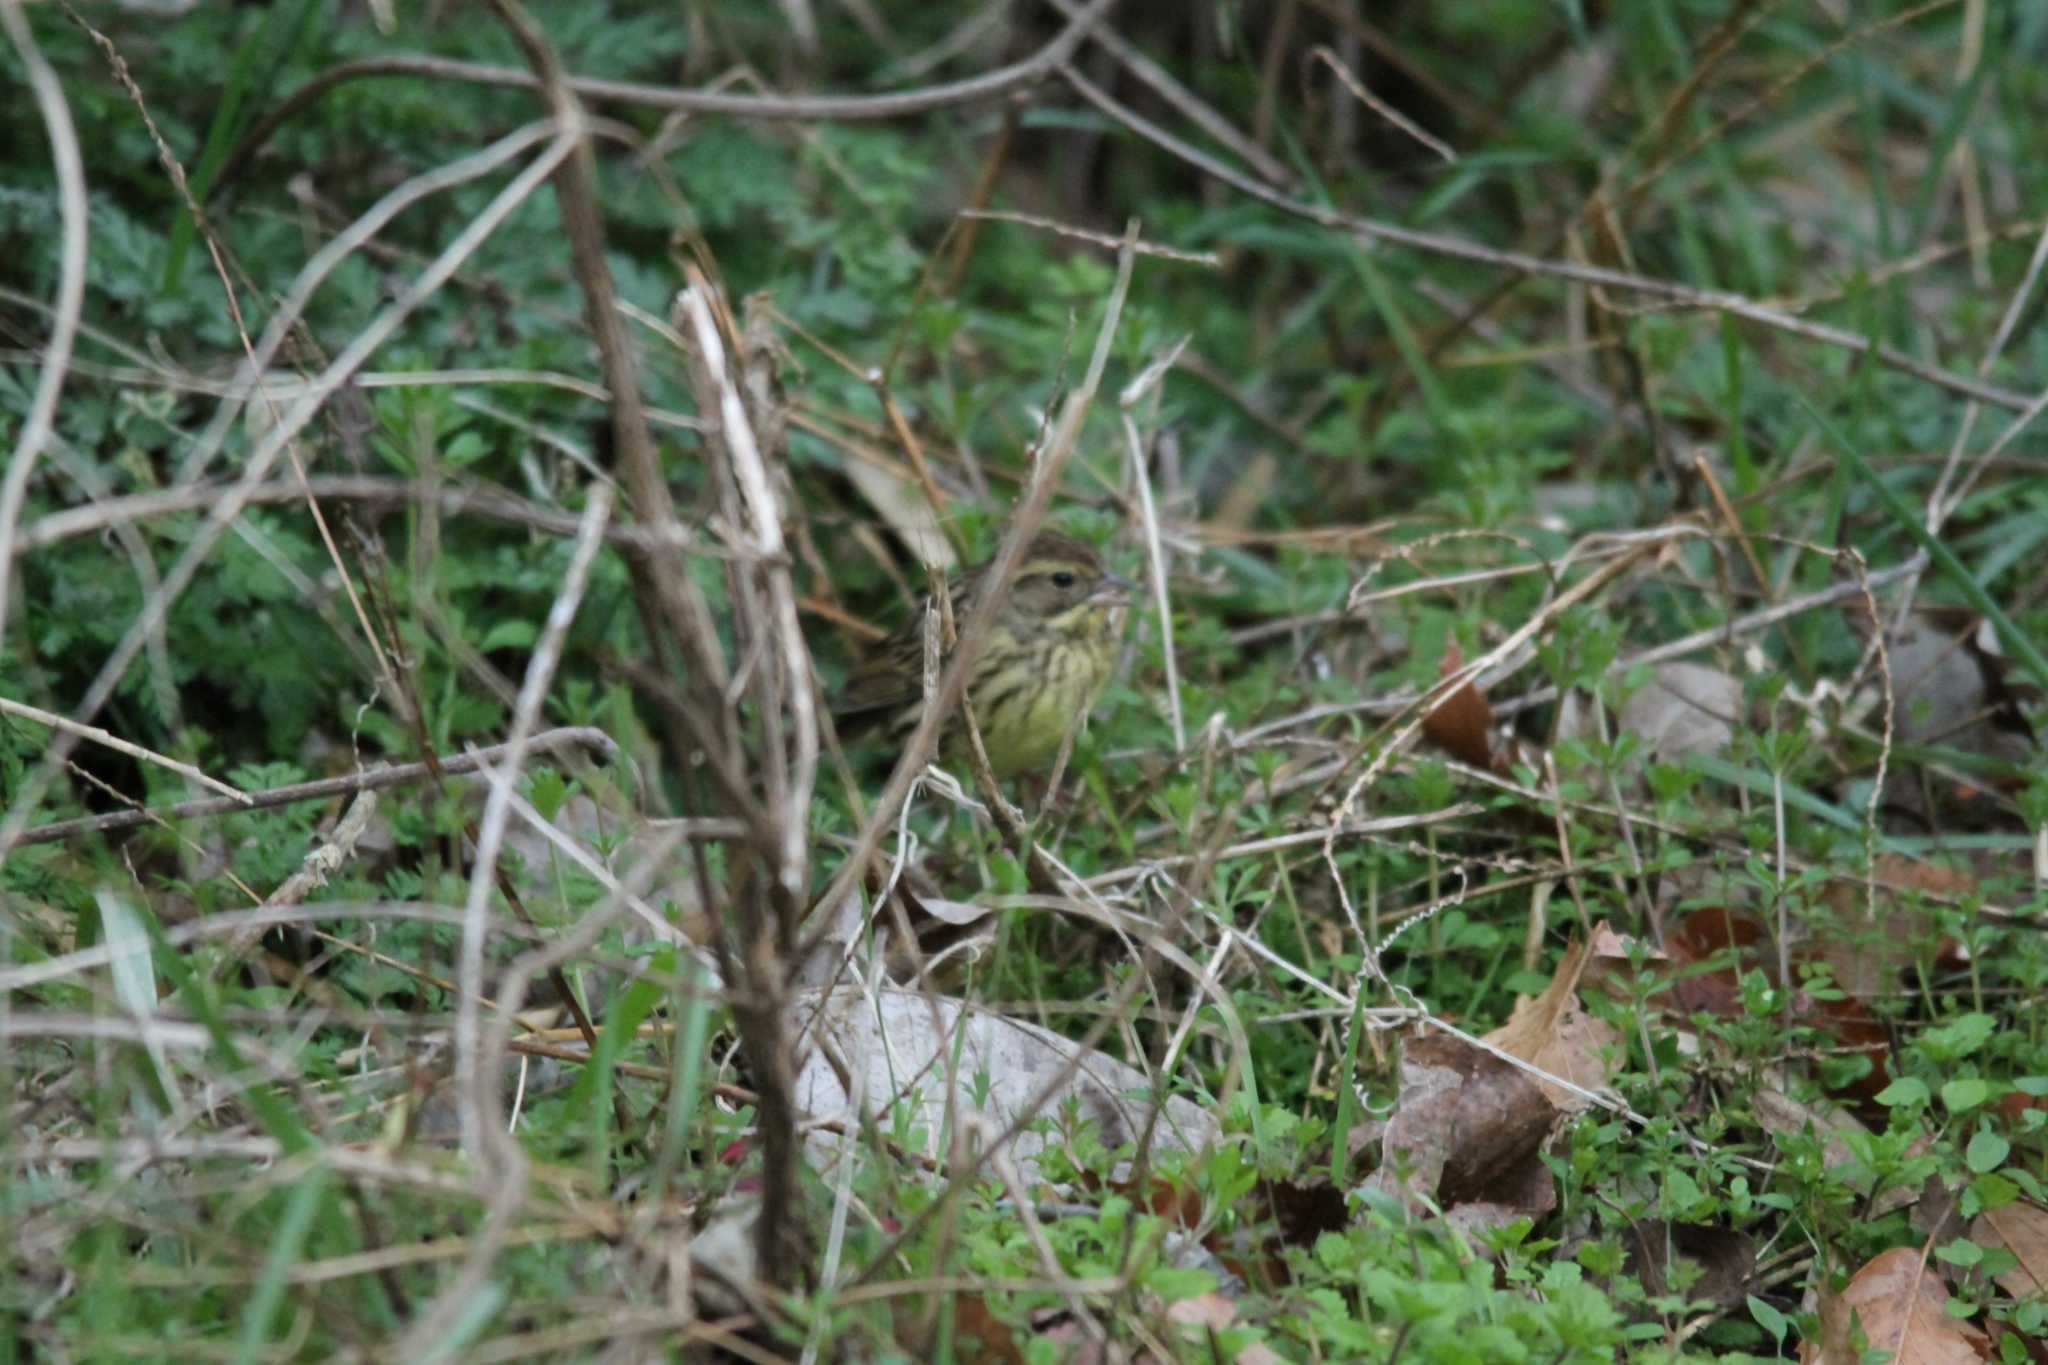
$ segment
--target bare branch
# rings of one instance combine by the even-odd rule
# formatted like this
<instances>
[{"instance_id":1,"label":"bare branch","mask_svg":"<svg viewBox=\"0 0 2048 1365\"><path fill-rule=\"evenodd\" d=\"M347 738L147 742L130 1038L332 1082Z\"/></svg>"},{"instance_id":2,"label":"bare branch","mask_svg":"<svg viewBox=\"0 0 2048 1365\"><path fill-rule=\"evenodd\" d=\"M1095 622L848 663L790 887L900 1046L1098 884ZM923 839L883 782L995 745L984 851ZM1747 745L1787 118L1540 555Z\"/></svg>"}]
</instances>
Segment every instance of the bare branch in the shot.
<instances>
[{"instance_id":1,"label":"bare branch","mask_svg":"<svg viewBox=\"0 0 2048 1365\"><path fill-rule=\"evenodd\" d=\"M1947 371L1854 332L1799 318L1741 295L1564 260L1549 260L1329 209L1294 198L1263 183L1191 145L1114 100L1069 63L1060 68L1062 76L1079 95L1133 133L1243 193L1290 214L1373 241L1405 246L1429 254L1471 261L1524 275L1563 279L1652 297L1683 308L1723 312L1773 329L1874 358L1880 364L1956 393L2019 412L2028 406L2031 396Z\"/></svg>"},{"instance_id":2,"label":"bare branch","mask_svg":"<svg viewBox=\"0 0 2048 1365\"><path fill-rule=\"evenodd\" d=\"M190 765L132 743L98 727L85 725L27 704L0 696L0 712L78 736L142 761L154 764L176 773L201 786L222 794L233 805L248 809L253 803L251 798L231 785L214 778Z\"/></svg>"},{"instance_id":3,"label":"bare branch","mask_svg":"<svg viewBox=\"0 0 2048 1365\"><path fill-rule=\"evenodd\" d=\"M432 777L435 768L424 762L373 768L363 772L219 798L205 798L157 808L146 808L54 823L21 832L16 845L50 842L86 833L106 833L157 822L269 808L409 785ZM575 748L594 750L607 764L618 755L617 744L601 730L591 727L563 727L532 736L527 743L530 750L550 752ZM505 756L509 749L503 744L438 761L438 772L443 775L459 775L479 770ZM738 828L707 823L702 837L730 837Z\"/></svg>"},{"instance_id":4,"label":"bare branch","mask_svg":"<svg viewBox=\"0 0 2048 1365\"><path fill-rule=\"evenodd\" d=\"M1070 58L1093 27L1108 13L1117 0L1092 0L1051 42L1027 59L980 75L921 89L877 95L746 95L714 90L682 90L633 82L563 76L563 87L573 96L596 101L686 112L780 121L839 120L886 120L992 99L1043 80ZM419 54L366 58L333 67L292 93L255 124L226 159L216 189L245 171L250 160L281 126L337 86L356 79L401 75L528 89L544 89L547 79L528 72Z\"/></svg>"}]
</instances>

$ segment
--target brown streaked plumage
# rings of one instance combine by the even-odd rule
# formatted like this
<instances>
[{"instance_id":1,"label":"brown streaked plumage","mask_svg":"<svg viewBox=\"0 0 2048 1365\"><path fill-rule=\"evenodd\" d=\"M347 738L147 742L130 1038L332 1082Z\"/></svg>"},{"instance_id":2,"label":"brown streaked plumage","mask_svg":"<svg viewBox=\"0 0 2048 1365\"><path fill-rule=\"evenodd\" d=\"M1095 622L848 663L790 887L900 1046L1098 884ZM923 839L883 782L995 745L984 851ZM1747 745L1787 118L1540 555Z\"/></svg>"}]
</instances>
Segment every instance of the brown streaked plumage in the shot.
<instances>
[{"instance_id":1,"label":"brown streaked plumage","mask_svg":"<svg viewBox=\"0 0 2048 1365\"><path fill-rule=\"evenodd\" d=\"M1007 777L1049 764L1070 731L1076 731L1109 676L1131 585L1108 571L1092 545L1057 531L1041 531L1027 546L967 685L966 694L996 775ZM882 724L895 739L909 735L923 711L925 611L921 610L852 669L834 708L835 721L844 731ZM963 625L987 576L984 565L954 578L947 588L955 623ZM957 754L965 744L964 730L955 716L943 731L942 749Z\"/></svg>"}]
</instances>

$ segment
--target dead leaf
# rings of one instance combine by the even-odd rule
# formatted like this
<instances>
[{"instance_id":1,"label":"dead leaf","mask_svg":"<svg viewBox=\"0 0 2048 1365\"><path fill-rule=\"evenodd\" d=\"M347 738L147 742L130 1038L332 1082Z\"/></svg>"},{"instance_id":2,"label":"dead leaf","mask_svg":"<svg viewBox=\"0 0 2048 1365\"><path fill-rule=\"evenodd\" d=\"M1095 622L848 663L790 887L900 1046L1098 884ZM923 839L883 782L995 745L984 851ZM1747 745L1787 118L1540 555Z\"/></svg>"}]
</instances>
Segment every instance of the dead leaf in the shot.
<instances>
[{"instance_id":1,"label":"dead leaf","mask_svg":"<svg viewBox=\"0 0 2048 1365\"><path fill-rule=\"evenodd\" d=\"M1666 937L1666 949L1677 970L1665 999L1671 1012L1686 1017L1702 1012L1718 1018L1739 1018L1746 1010L1741 982L1743 972L1760 968L1775 984L1780 972L1767 930L1757 918L1717 906L1695 910L1676 923ZM1823 999L1795 986L1793 1016L1828 1035L1831 1055L1862 1055L1871 1063L1860 1074L1835 1081L1829 1092L1868 1105L1889 1082L1890 1035L1864 1001L1851 992L1840 998ZM1829 950L1826 940L1801 943L1792 956L1798 982L1797 966L1824 958ZM1705 967L1708 962L1725 962L1732 949L1734 964Z\"/></svg>"},{"instance_id":2,"label":"dead leaf","mask_svg":"<svg viewBox=\"0 0 2048 1365\"><path fill-rule=\"evenodd\" d=\"M1738 1017L1744 1010L1739 975L1757 949L1769 941L1762 925L1753 918L1717 905L1691 911L1675 924L1666 935L1664 949L1677 968L1669 998L1671 1009L1683 1017L1703 1012L1718 1018ZM1733 964L1707 968L1702 964L1719 959L1732 949L1736 956Z\"/></svg>"},{"instance_id":3,"label":"dead leaf","mask_svg":"<svg viewBox=\"0 0 2048 1365\"><path fill-rule=\"evenodd\" d=\"M1882 1111L1875 1098L1890 1084L1889 1063L1891 1034L1868 1006L1858 997L1820 998L1801 990L1793 1000L1793 1016L1800 1021L1815 1026L1827 1039L1834 1057L1863 1057L1870 1065L1859 1074L1830 1080L1827 1091L1831 1096L1856 1102L1867 1116L1877 1117Z\"/></svg>"},{"instance_id":4,"label":"dead leaf","mask_svg":"<svg viewBox=\"0 0 2048 1365\"><path fill-rule=\"evenodd\" d=\"M960 1000L885 987L868 993L842 988L822 998L813 991L798 996L797 1017L815 1022L795 1086L796 1103L811 1119L838 1120L833 1130L814 1126L809 1135L814 1158L823 1167L863 1129L846 1076L866 1115L914 1136L906 1145L942 1161L948 1121L994 1134L1033 1114L1056 1118L1074 1104L1112 1150L1147 1130L1151 1082L1142 1072L1048 1030L985 1011ZM1198 1149L1217 1141L1221 1129L1215 1116L1180 1097L1170 1097L1152 1132L1154 1142L1167 1149ZM1034 1180L1038 1157L1057 1136L1026 1130L1015 1135L1008 1149L1027 1179Z\"/></svg>"},{"instance_id":5,"label":"dead leaf","mask_svg":"<svg viewBox=\"0 0 2048 1365\"><path fill-rule=\"evenodd\" d=\"M2002 1247L2011 1252L2020 1262L2017 1266L1996 1276L1997 1283L2017 1298L2048 1293L2048 1209L2033 1201L2019 1200L1980 1215L1970 1225L1970 1240L1987 1249Z\"/></svg>"},{"instance_id":6,"label":"dead leaf","mask_svg":"<svg viewBox=\"0 0 2048 1365\"><path fill-rule=\"evenodd\" d=\"M1910 1219L1913 1230L1924 1241L1947 1241L1953 1234L1954 1225L1949 1221L1954 1215L1964 1188L1960 1178L1952 1185L1937 1171L1927 1177L1913 1203Z\"/></svg>"},{"instance_id":7,"label":"dead leaf","mask_svg":"<svg viewBox=\"0 0 2048 1365\"><path fill-rule=\"evenodd\" d=\"M1595 923L1587 948L1587 960L1580 979L1581 991L1597 990L1612 999L1627 1001L1635 999L1643 977L1652 981L1669 979L1671 958L1660 949L1614 930L1605 920ZM1643 960L1642 968L1634 965L1639 954Z\"/></svg>"},{"instance_id":8,"label":"dead leaf","mask_svg":"<svg viewBox=\"0 0 2048 1365\"><path fill-rule=\"evenodd\" d=\"M1481 769L1491 769L1493 761L1493 747L1490 734L1493 718L1490 706L1474 684L1469 681L1446 696L1423 720L1422 728L1426 737L1460 761ZM1439 678L1445 678L1457 673L1464 665L1462 651L1454 641L1447 645L1439 666Z\"/></svg>"},{"instance_id":9,"label":"dead leaf","mask_svg":"<svg viewBox=\"0 0 2048 1365\"><path fill-rule=\"evenodd\" d=\"M981 1294L961 1293L952 1296L953 1358L969 1365L1024 1365L1028 1358L1017 1339L1019 1333L995 1314ZM898 1345L924 1352L935 1352L937 1343L931 1339L937 1322L922 1312L916 1300L907 1296L893 1299Z\"/></svg>"},{"instance_id":10,"label":"dead leaf","mask_svg":"<svg viewBox=\"0 0 2048 1365\"><path fill-rule=\"evenodd\" d=\"M1984 621L1973 614L1937 613L1919 612L1886 638L1900 738L1910 743L1932 743L1989 755L2018 758L2032 737L2006 676L2008 663L1996 650L1996 634L1986 634Z\"/></svg>"},{"instance_id":11,"label":"dead leaf","mask_svg":"<svg viewBox=\"0 0 2048 1365\"><path fill-rule=\"evenodd\" d=\"M716 1317L760 1310L762 1290L757 1278L758 1265L755 1232L761 1203L757 1192L735 1192L723 1200L700 1231L689 1242L690 1284L701 1312Z\"/></svg>"},{"instance_id":12,"label":"dead leaf","mask_svg":"<svg viewBox=\"0 0 2048 1365\"><path fill-rule=\"evenodd\" d=\"M1597 1090L1606 1084L1612 1071L1613 1050L1621 1040L1615 1028L1585 1012L1578 1001L1577 986L1590 957L1587 945L1574 942L1560 962L1549 985L1540 997L1519 997L1508 1021L1485 1037L1485 1041L1585 1090ZM1592 1101L1558 1084L1538 1079L1537 1083L1551 1104L1566 1115L1583 1112Z\"/></svg>"},{"instance_id":13,"label":"dead leaf","mask_svg":"<svg viewBox=\"0 0 2048 1365\"><path fill-rule=\"evenodd\" d=\"M1923 1253L1915 1248L1895 1248L1878 1255L1860 1269L1839 1294L1823 1296L1821 1305L1822 1347L1814 1365L1859 1365L1860 1353L1854 1348L1854 1327L1859 1325L1869 1346L1892 1352L1894 1365L1976 1365L1989 1356L1990 1340L1979 1330L1948 1318L1943 1311L1950 1294L1939 1278L1926 1269Z\"/></svg>"},{"instance_id":14,"label":"dead leaf","mask_svg":"<svg viewBox=\"0 0 2048 1365\"><path fill-rule=\"evenodd\" d=\"M1735 725L1744 713L1742 680L1717 669L1690 663L1677 662L1658 665L1649 681L1629 696L1617 720L1621 731L1639 738L1652 756L1665 761L1690 755L1722 753L1732 741Z\"/></svg>"},{"instance_id":15,"label":"dead leaf","mask_svg":"<svg viewBox=\"0 0 2048 1365\"><path fill-rule=\"evenodd\" d=\"M1707 1302L1727 1310L1743 1303L1755 1270L1755 1246L1747 1235L1731 1229L1654 1220L1630 1224L1628 1242L1631 1271L1639 1276L1646 1294L1655 1297L1672 1291L1672 1263L1685 1260L1697 1266L1700 1273L1684 1292L1690 1301Z\"/></svg>"},{"instance_id":16,"label":"dead leaf","mask_svg":"<svg viewBox=\"0 0 2048 1365\"><path fill-rule=\"evenodd\" d=\"M1900 972L1913 964L1930 937L1931 916L1925 907L1913 904L1913 891L1946 898L1964 897L1977 888L1970 874L1894 854L1883 854L1873 862L1874 893L1859 879L1840 878L1828 884L1822 899L1834 916L1834 924L1817 930L1815 955L1829 964L1836 982L1849 994L1867 1002L1896 989ZM1945 937L1932 945L1937 966L1962 966L1968 962L1955 938Z\"/></svg>"},{"instance_id":17,"label":"dead leaf","mask_svg":"<svg viewBox=\"0 0 2048 1365\"><path fill-rule=\"evenodd\" d=\"M912 470L877 456L863 457L857 455L843 461L846 474L874 510L922 564L933 565L950 572L958 567L958 558Z\"/></svg>"},{"instance_id":18,"label":"dead leaf","mask_svg":"<svg viewBox=\"0 0 2048 1365\"><path fill-rule=\"evenodd\" d=\"M1540 1200L1542 1207L1521 1209L1534 1217L1554 1206L1556 1190L1537 1157L1561 1116L1530 1076L1503 1060L1453 1037L1433 1035L1405 1043L1400 1068L1400 1095L1382 1136L1382 1162L1365 1183L1415 1207L1428 1196L1447 1209L1464 1202L1508 1203ZM1532 1183L1525 1168L1534 1162L1543 1178Z\"/></svg>"},{"instance_id":19,"label":"dead leaf","mask_svg":"<svg viewBox=\"0 0 2048 1365\"><path fill-rule=\"evenodd\" d=\"M1984 622L1973 615L1922 611L1886 636L1898 738L1907 744L1941 746L2023 765L2038 753L2035 741L2006 676L2007 662L1983 637ZM1974 787L1957 788L1945 781L1927 782L1918 767L1900 766L1886 784L1885 804L1914 817L1922 826L1941 823L1943 814L1970 815L1970 807L1987 805Z\"/></svg>"}]
</instances>

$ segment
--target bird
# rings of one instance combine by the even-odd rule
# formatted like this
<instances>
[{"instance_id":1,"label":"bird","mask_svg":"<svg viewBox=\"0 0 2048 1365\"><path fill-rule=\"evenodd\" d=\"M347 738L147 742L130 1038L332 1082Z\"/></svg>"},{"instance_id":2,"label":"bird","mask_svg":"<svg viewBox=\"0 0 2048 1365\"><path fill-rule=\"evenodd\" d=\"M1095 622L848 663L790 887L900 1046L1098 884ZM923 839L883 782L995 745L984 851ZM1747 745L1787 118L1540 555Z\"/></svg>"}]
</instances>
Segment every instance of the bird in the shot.
<instances>
[{"instance_id":1,"label":"bird","mask_svg":"<svg viewBox=\"0 0 2048 1365\"><path fill-rule=\"evenodd\" d=\"M1131 583L1110 571L1089 543L1059 531L1043 530L1028 543L963 691L996 777L1005 779L1042 770L1079 728L1110 675L1131 594ZM911 619L854 665L833 707L835 726L849 735L878 728L899 742L914 729L923 715L927 602ZM947 588L954 623L963 626L987 582L987 564L953 578ZM956 713L941 732L941 753L952 759L966 754L966 732Z\"/></svg>"}]
</instances>

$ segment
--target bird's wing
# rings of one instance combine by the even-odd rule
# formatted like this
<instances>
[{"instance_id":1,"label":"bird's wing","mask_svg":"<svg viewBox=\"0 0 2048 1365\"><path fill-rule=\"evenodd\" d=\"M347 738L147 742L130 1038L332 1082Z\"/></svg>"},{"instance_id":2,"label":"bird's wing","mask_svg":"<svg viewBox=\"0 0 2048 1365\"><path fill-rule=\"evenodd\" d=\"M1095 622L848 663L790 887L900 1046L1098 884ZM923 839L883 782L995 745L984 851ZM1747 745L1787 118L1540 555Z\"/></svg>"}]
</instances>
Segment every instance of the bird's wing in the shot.
<instances>
[{"instance_id":1,"label":"bird's wing","mask_svg":"<svg viewBox=\"0 0 2048 1365\"><path fill-rule=\"evenodd\" d=\"M845 680L833 705L835 718L852 718L871 712L904 706L920 697L919 672L906 670L889 647L895 643L893 637L854 667Z\"/></svg>"},{"instance_id":2,"label":"bird's wing","mask_svg":"<svg viewBox=\"0 0 2048 1365\"><path fill-rule=\"evenodd\" d=\"M833 707L835 723L858 727L922 702L926 628L929 604L927 600L914 612L910 619L856 663L836 696ZM970 571L947 586L956 627L971 605L971 594L980 580L980 571Z\"/></svg>"}]
</instances>

